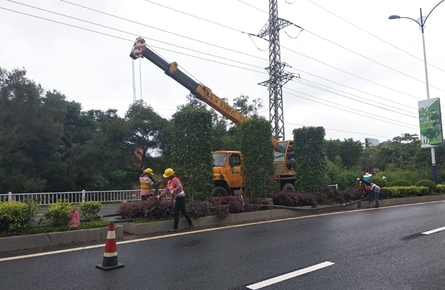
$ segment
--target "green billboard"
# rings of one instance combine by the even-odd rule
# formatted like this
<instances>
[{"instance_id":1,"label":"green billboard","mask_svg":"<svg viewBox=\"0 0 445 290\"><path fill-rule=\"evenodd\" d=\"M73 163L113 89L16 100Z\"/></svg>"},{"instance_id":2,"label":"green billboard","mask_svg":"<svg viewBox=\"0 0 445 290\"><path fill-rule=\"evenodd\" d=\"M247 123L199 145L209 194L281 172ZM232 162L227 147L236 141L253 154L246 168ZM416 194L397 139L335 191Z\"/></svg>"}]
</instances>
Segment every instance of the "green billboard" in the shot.
<instances>
[{"instance_id":1,"label":"green billboard","mask_svg":"<svg viewBox=\"0 0 445 290\"><path fill-rule=\"evenodd\" d=\"M418 103L420 130L421 148L439 147L443 145L443 137L441 115L440 102L440 98L435 98L419 101Z\"/></svg>"}]
</instances>

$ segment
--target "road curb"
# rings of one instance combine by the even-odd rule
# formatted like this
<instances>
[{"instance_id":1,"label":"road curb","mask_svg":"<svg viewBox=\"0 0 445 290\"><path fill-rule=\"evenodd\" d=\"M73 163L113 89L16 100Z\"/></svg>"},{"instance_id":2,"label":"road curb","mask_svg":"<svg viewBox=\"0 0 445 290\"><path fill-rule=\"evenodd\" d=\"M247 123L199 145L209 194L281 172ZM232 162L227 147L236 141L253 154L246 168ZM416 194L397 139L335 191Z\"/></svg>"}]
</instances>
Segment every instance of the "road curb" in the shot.
<instances>
[{"instance_id":1,"label":"road curb","mask_svg":"<svg viewBox=\"0 0 445 290\"><path fill-rule=\"evenodd\" d=\"M231 225L259 221L269 220L326 213L370 208L374 207L374 201L356 201L350 203L312 208L310 207L299 207L295 208L285 207L279 207L274 209L232 214L225 218L220 218L216 216L210 216L192 220L196 228L200 228ZM63 245L82 242L105 241L107 237L108 227L93 229L77 230L31 235L6 237L0 238L0 252L6 252ZM125 233L133 235L141 235L165 232L172 227L172 220L158 222L140 223L124 222L126 223L115 224L115 228L116 238L123 238ZM433 195L431 196L426 196L390 199L380 200L380 207L385 207L430 202L445 201L445 195ZM183 229L187 227L187 223L185 219L180 219L179 230Z\"/></svg>"},{"instance_id":2,"label":"road curb","mask_svg":"<svg viewBox=\"0 0 445 290\"><path fill-rule=\"evenodd\" d=\"M20 236L4 237L0 238L0 252L7 252L11 251L32 249L39 248L82 242L105 241L107 237L108 227L101 227L103 228L88 229L76 230L61 232L56 232L40 234ZM116 238L123 238L123 225L115 225L115 230Z\"/></svg>"}]
</instances>

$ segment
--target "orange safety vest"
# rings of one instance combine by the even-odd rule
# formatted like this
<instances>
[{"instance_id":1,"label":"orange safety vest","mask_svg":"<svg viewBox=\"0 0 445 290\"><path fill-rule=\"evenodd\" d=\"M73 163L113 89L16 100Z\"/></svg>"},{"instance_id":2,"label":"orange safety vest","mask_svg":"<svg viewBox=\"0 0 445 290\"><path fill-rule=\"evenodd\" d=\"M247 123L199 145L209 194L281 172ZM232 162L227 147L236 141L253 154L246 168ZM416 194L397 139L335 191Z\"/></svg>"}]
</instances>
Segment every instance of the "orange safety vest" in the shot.
<instances>
[{"instance_id":1,"label":"orange safety vest","mask_svg":"<svg viewBox=\"0 0 445 290\"><path fill-rule=\"evenodd\" d=\"M142 176L141 178L140 176L140 181L141 195L145 195L150 194L152 190L150 186L150 178L146 176Z\"/></svg>"},{"instance_id":2,"label":"orange safety vest","mask_svg":"<svg viewBox=\"0 0 445 290\"><path fill-rule=\"evenodd\" d=\"M167 187L169 191L173 196L174 200L177 197L185 196L184 190L181 182L178 177L174 177L173 179L168 181L167 186ZM175 182L178 182L180 185L179 190L178 188L175 190ZM179 193L175 193L174 190L176 191L179 191Z\"/></svg>"}]
</instances>

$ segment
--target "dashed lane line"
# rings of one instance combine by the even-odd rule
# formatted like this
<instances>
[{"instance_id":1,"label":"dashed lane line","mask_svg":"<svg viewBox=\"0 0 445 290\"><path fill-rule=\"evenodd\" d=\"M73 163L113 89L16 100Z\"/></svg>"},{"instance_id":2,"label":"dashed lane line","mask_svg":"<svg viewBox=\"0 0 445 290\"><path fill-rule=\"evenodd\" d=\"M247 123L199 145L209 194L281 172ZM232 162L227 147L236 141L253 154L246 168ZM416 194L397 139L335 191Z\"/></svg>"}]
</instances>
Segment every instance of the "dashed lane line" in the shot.
<instances>
[{"instance_id":1,"label":"dashed lane line","mask_svg":"<svg viewBox=\"0 0 445 290\"><path fill-rule=\"evenodd\" d=\"M445 227L441 227L441 228L434 229L429 231L422 232L423 235L428 235L439 232L445 230Z\"/></svg>"},{"instance_id":2,"label":"dashed lane line","mask_svg":"<svg viewBox=\"0 0 445 290\"><path fill-rule=\"evenodd\" d=\"M334 265L334 263L327 261L321 263L305 268L292 272L272 278L247 286L248 289L254 290L263 288L283 281L303 275L329 266Z\"/></svg>"}]
</instances>

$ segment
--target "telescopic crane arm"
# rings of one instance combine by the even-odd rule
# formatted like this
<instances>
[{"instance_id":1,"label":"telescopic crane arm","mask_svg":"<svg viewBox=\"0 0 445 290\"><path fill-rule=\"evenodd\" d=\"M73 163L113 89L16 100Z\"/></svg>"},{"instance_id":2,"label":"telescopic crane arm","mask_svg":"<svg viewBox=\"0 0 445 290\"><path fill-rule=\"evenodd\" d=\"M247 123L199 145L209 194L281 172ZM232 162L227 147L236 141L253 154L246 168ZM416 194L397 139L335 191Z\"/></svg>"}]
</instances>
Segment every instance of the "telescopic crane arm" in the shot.
<instances>
[{"instance_id":1,"label":"telescopic crane arm","mask_svg":"<svg viewBox=\"0 0 445 290\"><path fill-rule=\"evenodd\" d=\"M201 84L196 82L180 70L176 62L169 63L147 47L144 38L137 38L131 51L130 56L134 59L144 57L164 71L169 76L179 83L191 92L191 93L230 120L234 123L238 124L247 120L247 118L226 102L214 94L211 89Z\"/></svg>"}]
</instances>

